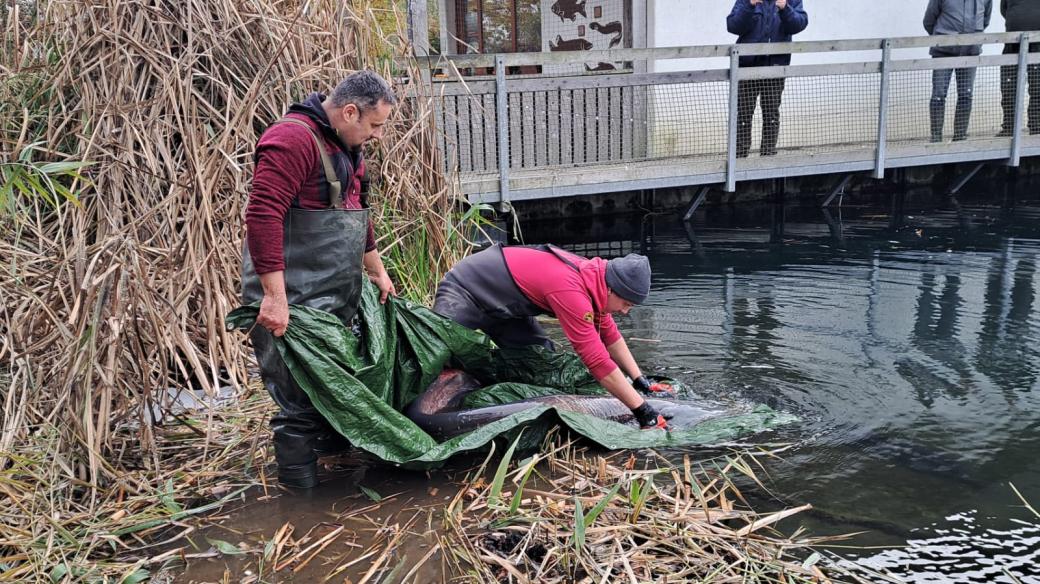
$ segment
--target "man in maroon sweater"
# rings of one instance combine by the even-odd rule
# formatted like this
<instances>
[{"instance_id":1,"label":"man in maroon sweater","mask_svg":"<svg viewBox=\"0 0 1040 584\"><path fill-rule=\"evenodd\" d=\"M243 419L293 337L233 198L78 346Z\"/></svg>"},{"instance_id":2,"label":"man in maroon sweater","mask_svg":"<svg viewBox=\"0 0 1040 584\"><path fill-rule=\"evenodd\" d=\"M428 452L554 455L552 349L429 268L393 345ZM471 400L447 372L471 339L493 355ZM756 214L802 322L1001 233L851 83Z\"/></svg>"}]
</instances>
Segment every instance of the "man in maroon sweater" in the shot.
<instances>
[{"instance_id":1,"label":"man in maroon sweater","mask_svg":"<svg viewBox=\"0 0 1040 584\"><path fill-rule=\"evenodd\" d=\"M382 303L396 291L377 250L364 189L365 167L361 150L366 142L380 138L396 98L387 82L372 71L360 71L347 77L328 96L316 93L291 106L285 116L266 130L256 147L254 176L246 212L247 248L243 263L243 300L247 303L261 301L257 324L251 334L264 384L281 409L271 421L280 482L293 487L308 488L317 484L317 455L345 447L344 440L330 427L291 376L276 349L272 336L283 336L289 323L289 303L301 304L329 311L348 326L358 306L363 271L380 290Z\"/></svg>"},{"instance_id":2,"label":"man in maroon sweater","mask_svg":"<svg viewBox=\"0 0 1040 584\"><path fill-rule=\"evenodd\" d=\"M278 123L267 129L259 141L255 156L256 164L246 216L248 246L265 292L257 322L277 336L283 335L289 318L283 275L283 226L288 208L323 209L329 205L328 186L313 138L306 129L294 124ZM322 137L343 188L343 209L360 209L362 205L362 187L365 169L361 148L367 141L379 139L396 98L384 80L372 71L361 71L344 80L331 95L311 94L305 101L291 105L285 117L303 121ZM396 292L377 251L370 219L364 255L364 267L370 278L381 290L381 302ZM386 92L370 103L351 93L360 91L353 85L371 85Z\"/></svg>"}]
</instances>

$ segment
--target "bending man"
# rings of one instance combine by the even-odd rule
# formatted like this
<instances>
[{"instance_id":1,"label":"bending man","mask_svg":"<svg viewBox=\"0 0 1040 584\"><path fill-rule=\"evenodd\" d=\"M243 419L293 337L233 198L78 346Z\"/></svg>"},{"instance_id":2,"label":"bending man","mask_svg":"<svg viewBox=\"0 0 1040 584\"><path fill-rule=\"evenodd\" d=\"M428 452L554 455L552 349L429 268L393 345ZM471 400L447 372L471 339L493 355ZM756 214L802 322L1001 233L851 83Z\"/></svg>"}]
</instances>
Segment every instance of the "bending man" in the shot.
<instances>
[{"instance_id":1,"label":"bending man","mask_svg":"<svg viewBox=\"0 0 1040 584\"><path fill-rule=\"evenodd\" d=\"M667 421L638 393L671 392L667 385L651 384L641 372L612 318L613 313L627 314L633 305L642 303L648 296L650 285L650 266L646 257L634 254L608 261L598 258L587 259L553 246L525 247L502 247L497 245L466 258L453 267L439 284L433 310L471 329L480 329L501 347L541 345L551 350L554 346L534 317L539 314L550 314L558 318L564 333L590 372L606 390L630 408L642 429L667 428ZM629 384L626 373L635 381Z\"/></svg>"}]
</instances>

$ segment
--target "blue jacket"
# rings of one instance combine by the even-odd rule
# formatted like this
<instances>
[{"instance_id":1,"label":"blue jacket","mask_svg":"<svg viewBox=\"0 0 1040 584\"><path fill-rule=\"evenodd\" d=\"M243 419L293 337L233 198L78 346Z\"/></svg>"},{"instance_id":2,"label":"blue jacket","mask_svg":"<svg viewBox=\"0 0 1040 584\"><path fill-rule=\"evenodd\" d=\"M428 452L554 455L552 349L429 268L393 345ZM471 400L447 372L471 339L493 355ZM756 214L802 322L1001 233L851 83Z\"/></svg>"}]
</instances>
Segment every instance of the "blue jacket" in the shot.
<instances>
[{"instance_id":1,"label":"blue jacket","mask_svg":"<svg viewBox=\"0 0 1040 584\"><path fill-rule=\"evenodd\" d=\"M763 0L752 7L750 0L736 0L733 8L727 19L727 29L732 34L738 35L737 44L750 43L790 42L793 35L802 32L808 25L808 17L802 5L802 0L787 0L787 6L782 10L777 10L775 0ZM740 67L790 65L790 54L772 55L740 56Z\"/></svg>"}]
</instances>

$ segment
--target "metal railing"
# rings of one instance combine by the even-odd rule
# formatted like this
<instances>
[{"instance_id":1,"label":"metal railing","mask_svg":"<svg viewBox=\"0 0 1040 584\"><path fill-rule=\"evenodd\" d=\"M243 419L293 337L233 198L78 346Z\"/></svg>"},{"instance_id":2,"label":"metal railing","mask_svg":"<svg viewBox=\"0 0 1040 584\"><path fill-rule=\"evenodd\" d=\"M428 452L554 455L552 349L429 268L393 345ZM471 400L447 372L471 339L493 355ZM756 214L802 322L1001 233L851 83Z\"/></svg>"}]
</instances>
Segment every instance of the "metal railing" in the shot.
<instances>
[{"instance_id":1,"label":"metal railing","mask_svg":"<svg viewBox=\"0 0 1040 584\"><path fill-rule=\"evenodd\" d=\"M457 172L464 192L472 201L496 202L676 186L719 184L729 192L741 181L815 174L867 172L880 179L888 169L954 162L1000 160L1017 167L1022 156L1040 155L1040 118L1033 121L1030 135L1024 133L1028 80L1040 101L1040 53L1028 53L1028 43L1040 40L1040 34L1029 32L946 36L566 52L429 57L419 59L431 71L430 84L447 172ZM784 84L776 155L758 148L743 153L738 144L738 109L749 104L740 100L743 84L766 80ZM706 66L671 72L564 75L506 73L576 63L612 63L628 70L645 70L645 63L672 59L709 60ZM841 53L853 62L746 68L739 65L741 55ZM994 45L1012 45L1019 51L1009 54L932 58L898 58L898 51L938 46ZM930 117L933 71L958 70L949 83L942 142L933 142ZM959 76L967 73L974 80L969 97L972 105L969 123L956 116ZM761 111L756 112L751 133L756 144L762 133ZM1013 116L1012 127L1003 132L1005 106ZM495 75L462 75L493 70Z\"/></svg>"}]
</instances>

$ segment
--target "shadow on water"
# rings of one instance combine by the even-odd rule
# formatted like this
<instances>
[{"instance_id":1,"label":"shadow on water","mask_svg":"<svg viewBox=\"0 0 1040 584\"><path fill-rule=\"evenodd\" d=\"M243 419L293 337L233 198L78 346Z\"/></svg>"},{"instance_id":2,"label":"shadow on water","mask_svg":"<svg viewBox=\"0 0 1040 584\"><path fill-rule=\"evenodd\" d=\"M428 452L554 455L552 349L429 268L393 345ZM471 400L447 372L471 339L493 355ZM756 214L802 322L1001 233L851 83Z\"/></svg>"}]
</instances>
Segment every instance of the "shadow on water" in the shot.
<instances>
[{"instance_id":1,"label":"shadow on water","mask_svg":"<svg viewBox=\"0 0 1040 584\"><path fill-rule=\"evenodd\" d=\"M1040 331L1037 266L1040 257L1040 197L1037 189L988 185L993 192L898 193L868 202L845 196L842 206L778 204L702 207L687 223L670 214L523 225L528 243L550 241L586 255L614 256L636 251L651 257L654 281L650 300L619 323L626 337L655 341L631 344L638 360L648 368L681 378L710 400L760 402L800 414L804 422L768 438L796 445L768 467L772 500L761 505L813 503L814 512L797 520L819 535L866 531L853 541L857 546L904 546L897 550L839 549L841 556L918 581L1014 582L1003 570L1024 581L1040 581L1040 522L1026 510L1007 484L1012 482L1034 505L1040 501Z\"/></svg>"}]
</instances>

